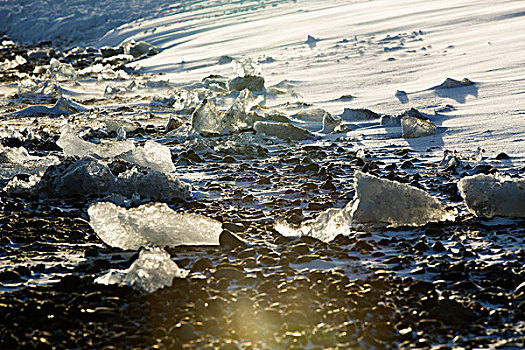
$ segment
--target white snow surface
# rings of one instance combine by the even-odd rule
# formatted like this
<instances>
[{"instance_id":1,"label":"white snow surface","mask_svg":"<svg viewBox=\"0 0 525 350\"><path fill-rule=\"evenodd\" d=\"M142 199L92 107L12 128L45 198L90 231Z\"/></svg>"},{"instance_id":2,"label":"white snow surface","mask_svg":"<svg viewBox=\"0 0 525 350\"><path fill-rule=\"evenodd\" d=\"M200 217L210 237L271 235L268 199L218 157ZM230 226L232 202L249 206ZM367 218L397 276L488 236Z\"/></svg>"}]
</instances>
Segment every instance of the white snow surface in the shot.
<instances>
[{"instance_id":1,"label":"white snow surface","mask_svg":"<svg viewBox=\"0 0 525 350\"><path fill-rule=\"evenodd\" d=\"M222 230L222 223L202 215L190 213L176 213L164 203L148 203L135 208L127 209L108 202L98 202L89 207L88 212L90 219L90 224L99 237L108 245L125 249L131 249L135 250L141 247L190 245L219 245L219 236Z\"/></svg>"},{"instance_id":2,"label":"white snow surface","mask_svg":"<svg viewBox=\"0 0 525 350\"><path fill-rule=\"evenodd\" d=\"M525 33L523 29L525 6L522 0L491 1L487 0L398 0L347 1L339 0L268 0L264 1L232 0L227 1L193 0L183 2L118 0L110 2L85 0L66 7L61 0L22 2L10 0L0 4L0 29L19 39L30 41L57 39L76 44L93 43L97 46L118 45L128 40L145 41L162 49L161 54L138 61L144 72L166 74L162 78L181 86L188 86L211 74L232 75L232 66L219 63L219 58L227 56L240 60L251 58L260 63L267 87L286 81L293 95L336 116L346 108L369 108L375 112L393 115L413 107L430 114L451 103L455 109L435 116L432 121L443 131L427 137L398 140L417 151L423 151L432 146L437 150L471 151L473 147L482 147L489 158L503 151L511 156L515 165L524 165L525 140L522 136L525 129L524 109L525 73L522 54L525 50ZM377 126L348 131L350 137L360 139L364 147L379 147L400 136L388 128ZM449 88L439 85L447 79L470 79L474 85ZM407 92L401 99L396 91ZM355 97L349 100L340 97L351 95ZM265 102L271 106L272 97ZM289 99L290 90L283 98Z\"/></svg>"},{"instance_id":3,"label":"white snow surface","mask_svg":"<svg viewBox=\"0 0 525 350\"><path fill-rule=\"evenodd\" d=\"M507 176L478 174L474 176L466 177L459 181L458 187L469 210L478 216L482 217L491 218L495 216L516 217L525 217L525 179L521 178L512 178Z\"/></svg>"},{"instance_id":4,"label":"white snow surface","mask_svg":"<svg viewBox=\"0 0 525 350\"><path fill-rule=\"evenodd\" d=\"M140 251L139 256L128 269L122 270L117 270L113 269L96 279L95 282L107 285L115 284L123 286L124 285L128 286L143 293L151 293L159 289L167 286L171 286L174 278L185 278L190 271L179 268L175 262L171 260L170 256L164 249L156 247L157 248L146 248Z\"/></svg>"}]
</instances>

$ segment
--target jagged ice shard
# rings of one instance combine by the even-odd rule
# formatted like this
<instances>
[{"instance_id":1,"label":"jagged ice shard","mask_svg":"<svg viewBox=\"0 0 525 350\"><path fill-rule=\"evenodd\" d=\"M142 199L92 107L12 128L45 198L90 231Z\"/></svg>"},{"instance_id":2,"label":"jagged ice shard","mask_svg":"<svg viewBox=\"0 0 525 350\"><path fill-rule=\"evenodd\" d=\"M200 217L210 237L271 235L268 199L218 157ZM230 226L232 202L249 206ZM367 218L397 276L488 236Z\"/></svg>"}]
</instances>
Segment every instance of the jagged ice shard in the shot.
<instances>
[{"instance_id":1,"label":"jagged ice shard","mask_svg":"<svg viewBox=\"0 0 525 350\"><path fill-rule=\"evenodd\" d=\"M123 208L109 202L99 202L90 206L88 210L91 226L97 234L106 244L123 249L130 249L135 250L141 247L190 245L219 245L219 236L222 230L222 226L220 222L202 215L190 213L176 213L164 203L151 203L130 209Z\"/></svg>"},{"instance_id":2,"label":"jagged ice shard","mask_svg":"<svg viewBox=\"0 0 525 350\"><path fill-rule=\"evenodd\" d=\"M331 241L339 234L345 234L352 226L360 224L387 224L393 227L406 226L420 226L428 223L449 220L453 220L454 216L446 210L441 202L424 191L415 187L380 178L366 173L356 172L355 181L356 197L342 209L330 209L323 212L315 219L304 222L300 227L295 227L282 220L276 222L275 229L284 236L310 236L325 241Z\"/></svg>"},{"instance_id":3,"label":"jagged ice shard","mask_svg":"<svg viewBox=\"0 0 525 350\"><path fill-rule=\"evenodd\" d=\"M123 286L128 286L143 293L151 293L166 286L171 286L174 278L185 278L190 271L179 268L176 263L172 261L169 254L164 250L160 248L147 248L140 251L139 256L127 270L111 270L105 274L97 278L94 282L107 285L115 284Z\"/></svg>"},{"instance_id":4,"label":"jagged ice shard","mask_svg":"<svg viewBox=\"0 0 525 350\"><path fill-rule=\"evenodd\" d=\"M466 177L459 181L458 187L469 210L477 216L490 218L495 216L516 217L525 217L525 179L515 179L510 177L478 174L474 176Z\"/></svg>"}]
</instances>

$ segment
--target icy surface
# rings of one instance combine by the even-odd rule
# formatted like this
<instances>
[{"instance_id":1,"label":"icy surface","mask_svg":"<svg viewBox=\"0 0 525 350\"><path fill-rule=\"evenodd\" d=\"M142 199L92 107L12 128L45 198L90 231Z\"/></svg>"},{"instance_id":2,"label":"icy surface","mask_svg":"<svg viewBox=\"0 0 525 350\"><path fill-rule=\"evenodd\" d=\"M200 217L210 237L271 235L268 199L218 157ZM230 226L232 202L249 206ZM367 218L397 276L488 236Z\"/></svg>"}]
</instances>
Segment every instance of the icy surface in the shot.
<instances>
[{"instance_id":1,"label":"icy surface","mask_svg":"<svg viewBox=\"0 0 525 350\"><path fill-rule=\"evenodd\" d=\"M446 220L453 220L453 216L446 210L441 202L424 191L415 187L400 183L384 179L368 174L356 171L355 178L356 199L348 205L351 206L351 215L354 223L390 223L393 227L402 226L418 226L423 225L429 222L436 222Z\"/></svg>"},{"instance_id":2,"label":"icy surface","mask_svg":"<svg viewBox=\"0 0 525 350\"><path fill-rule=\"evenodd\" d=\"M172 261L169 254L164 250L160 248L147 248L140 251L139 256L127 270L112 270L94 280L95 282L106 285L116 284L123 286L128 286L143 293L151 293L159 289L167 286L171 286L174 278L185 278L190 271L179 268L176 263Z\"/></svg>"},{"instance_id":3,"label":"icy surface","mask_svg":"<svg viewBox=\"0 0 525 350\"><path fill-rule=\"evenodd\" d=\"M176 213L164 203L151 203L130 209L123 208L109 202L98 202L89 207L90 224L99 237L108 245L125 249L137 249L141 247L162 246L197 245L218 245L222 226L220 222L199 214L187 213Z\"/></svg>"},{"instance_id":4,"label":"icy surface","mask_svg":"<svg viewBox=\"0 0 525 350\"><path fill-rule=\"evenodd\" d=\"M486 175L481 174L463 178L458 184L459 189L469 210L478 216L482 217L491 218L495 216L518 217L525 217L525 179L521 178L513 178L497 175Z\"/></svg>"}]
</instances>

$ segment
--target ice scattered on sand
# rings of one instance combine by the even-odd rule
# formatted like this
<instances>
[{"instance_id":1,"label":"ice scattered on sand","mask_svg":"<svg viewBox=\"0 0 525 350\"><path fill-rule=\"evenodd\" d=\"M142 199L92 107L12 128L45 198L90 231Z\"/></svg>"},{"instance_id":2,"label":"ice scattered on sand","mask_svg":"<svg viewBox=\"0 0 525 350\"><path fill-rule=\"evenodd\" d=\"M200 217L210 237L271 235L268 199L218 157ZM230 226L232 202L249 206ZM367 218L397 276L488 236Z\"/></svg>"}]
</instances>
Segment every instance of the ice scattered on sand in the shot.
<instances>
[{"instance_id":1,"label":"ice scattered on sand","mask_svg":"<svg viewBox=\"0 0 525 350\"><path fill-rule=\"evenodd\" d=\"M147 248L140 251L138 258L132 264L128 269L122 270L117 270L113 269L101 276L95 279L96 283L107 285L117 284L117 285L130 287L142 293L150 293L167 286L171 286L174 278L186 278L190 271L179 268L175 262L171 260L170 256L164 249L158 248Z\"/></svg>"},{"instance_id":2,"label":"ice scattered on sand","mask_svg":"<svg viewBox=\"0 0 525 350\"><path fill-rule=\"evenodd\" d=\"M254 126L256 133L265 135L269 137L276 137L285 140L287 139L295 141L299 141L315 139L318 138L307 130L293 125L292 124L257 121Z\"/></svg>"},{"instance_id":3,"label":"ice scattered on sand","mask_svg":"<svg viewBox=\"0 0 525 350\"><path fill-rule=\"evenodd\" d=\"M132 150L135 148L133 141L125 141L109 142L101 144L95 144L84 140L78 136L71 126L67 125L63 125L60 137L57 141L57 145L63 149L65 155L72 156L85 157L89 155L96 155L103 158L110 158Z\"/></svg>"},{"instance_id":4,"label":"ice scattered on sand","mask_svg":"<svg viewBox=\"0 0 525 350\"><path fill-rule=\"evenodd\" d=\"M275 229L284 236L310 236L325 241L330 241L340 234L346 234L353 226L361 224L387 224L393 227L406 226L420 226L428 223L449 220L454 220L454 215L446 210L441 202L424 191L415 187L380 178L366 173L356 172L355 177L355 183L356 197L342 209L329 209L321 213L317 218L304 222L298 227L292 225L283 220L276 220Z\"/></svg>"},{"instance_id":5,"label":"ice scattered on sand","mask_svg":"<svg viewBox=\"0 0 525 350\"><path fill-rule=\"evenodd\" d=\"M404 184L384 179L368 174L356 171L355 178L356 199L351 203L351 215L354 223L387 223L394 227L401 226L420 226L430 222L435 222L447 220L453 220L454 216L446 210L441 202L424 191L418 188Z\"/></svg>"},{"instance_id":6,"label":"ice scattered on sand","mask_svg":"<svg viewBox=\"0 0 525 350\"><path fill-rule=\"evenodd\" d=\"M134 197L162 201L178 201L190 197L190 187L183 183L172 173L163 173L147 169L122 161L116 161L109 163L89 157L85 157L77 161L67 161L48 168L37 185L36 190L38 194L45 194L57 197L92 196L100 198L111 195L120 195L130 198Z\"/></svg>"},{"instance_id":7,"label":"ice scattered on sand","mask_svg":"<svg viewBox=\"0 0 525 350\"><path fill-rule=\"evenodd\" d=\"M187 213L176 213L164 203L150 203L142 205L136 208L128 209L121 207L109 202L99 202L90 206L88 210L91 226L97 234L106 244L123 249L130 249L135 250L141 247L193 245L219 245L219 236L222 230L222 224L218 221L199 214Z\"/></svg>"},{"instance_id":8,"label":"ice scattered on sand","mask_svg":"<svg viewBox=\"0 0 525 350\"><path fill-rule=\"evenodd\" d=\"M469 210L477 216L489 218L496 216L517 217L525 217L525 179L520 179L497 175L486 175L481 174L473 176L466 177L459 181L458 187Z\"/></svg>"},{"instance_id":9,"label":"ice scattered on sand","mask_svg":"<svg viewBox=\"0 0 525 350\"><path fill-rule=\"evenodd\" d=\"M46 75L48 79L56 81L68 81L77 79L77 73L71 64L67 63L63 63L54 58L52 58L50 62L50 66L48 70Z\"/></svg>"},{"instance_id":10,"label":"ice scattered on sand","mask_svg":"<svg viewBox=\"0 0 525 350\"><path fill-rule=\"evenodd\" d=\"M415 138L429 136L434 135L437 129L437 126L429 120L425 120L415 117L411 116L407 114L401 118L402 136L404 138Z\"/></svg>"}]
</instances>

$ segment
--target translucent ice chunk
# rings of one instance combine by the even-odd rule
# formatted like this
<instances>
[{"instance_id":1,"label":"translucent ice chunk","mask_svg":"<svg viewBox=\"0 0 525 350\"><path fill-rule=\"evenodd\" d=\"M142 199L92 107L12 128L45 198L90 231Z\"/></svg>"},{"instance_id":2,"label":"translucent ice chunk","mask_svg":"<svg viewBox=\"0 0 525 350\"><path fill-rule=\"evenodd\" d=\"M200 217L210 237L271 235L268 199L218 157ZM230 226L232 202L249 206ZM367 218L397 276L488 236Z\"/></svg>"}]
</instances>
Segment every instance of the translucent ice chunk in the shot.
<instances>
[{"instance_id":1,"label":"translucent ice chunk","mask_svg":"<svg viewBox=\"0 0 525 350\"><path fill-rule=\"evenodd\" d=\"M225 130L229 130L231 132L239 131L248 129L253 127L254 121L248 114L251 108L258 103L258 99L254 97L252 93L248 89L244 89L246 90L241 91L239 95L229 109L225 114L221 122L221 126L223 129L223 134Z\"/></svg>"},{"instance_id":2,"label":"translucent ice chunk","mask_svg":"<svg viewBox=\"0 0 525 350\"><path fill-rule=\"evenodd\" d=\"M125 249L137 249L141 247L190 245L218 245L222 226L220 222L199 214L187 213L176 213L164 203L149 203L136 208L128 209L121 207L109 202L99 202L90 206L88 210L91 226L100 238L108 245Z\"/></svg>"},{"instance_id":3,"label":"translucent ice chunk","mask_svg":"<svg viewBox=\"0 0 525 350\"><path fill-rule=\"evenodd\" d=\"M346 126L342 123L342 119L341 118L337 116L333 116L328 113L326 113L323 118L323 128L319 131L322 133L329 134L336 133L340 133L344 132L348 130Z\"/></svg>"},{"instance_id":4,"label":"translucent ice chunk","mask_svg":"<svg viewBox=\"0 0 525 350\"><path fill-rule=\"evenodd\" d=\"M175 167L172 161L170 148L149 139L142 147L137 147L118 156L118 158L140 166L145 167L158 172L167 173L175 171Z\"/></svg>"},{"instance_id":5,"label":"translucent ice chunk","mask_svg":"<svg viewBox=\"0 0 525 350\"><path fill-rule=\"evenodd\" d=\"M111 270L107 273L95 279L95 282L106 285L115 284L128 286L143 293L151 293L159 289L167 286L171 286L174 278L185 278L190 271L179 268L175 262L171 260L170 255L164 250L160 248L147 248L140 251L139 256L127 270Z\"/></svg>"},{"instance_id":6,"label":"translucent ice chunk","mask_svg":"<svg viewBox=\"0 0 525 350\"><path fill-rule=\"evenodd\" d=\"M434 135L437 129L436 125L429 120L425 120L407 115L401 118L402 136L405 138L415 138Z\"/></svg>"},{"instance_id":7,"label":"translucent ice chunk","mask_svg":"<svg viewBox=\"0 0 525 350\"><path fill-rule=\"evenodd\" d=\"M244 60L232 60L232 67L234 71L239 77L252 76L257 76L261 75L261 66L249 58L248 58Z\"/></svg>"},{"instance_id":8,"label":"translucent ice chunk","mask_svg":"<svg viewBox=\"0 0 525 350\"><path fill-rule=\"evenodd\" d=\"M110 158L135 149L134 143L131 141L125 141L109 142L102 144L95 144L81 139L69 125L64 125L61 130L61 135L56 144L63 149L64 153L68 156L73 156L84 157L90 155L97 155L103 158Z\"/></svg>"},{"instance_id":9,"label":"translucent ice chunk","mask_svg":"<svg viewBox=\"0 0 525 350\"><path fill-rule=\"evenodd\" d=\"M486 175L480 174L474 176L466 177L459 181L458 186L461 194L469 210L477 216L490 218L496 216L519 217L525 217L525 179L519 179L496 175Z\"/></svg>"},{"instance_id":10,"label":"translucent ice chunk","mask_svg":"<svg viewBox=\"0 0 525 350\"><path fill-rule=\"evenodd\" d=\"M125 196L129 198L136 196L140 198L147 198L160 201L175 201L188 198L190 194L189 186L181 183L173 173L167 174L142 168L138 168L132 164L121 161L110 163L110 167L104 162L90 157L86 157L74 162L64 162L56 166L52 166L47 169L38 185L39 193L60 197L87 196L102 197L115 194Z\"/></svg>"},{"instance_id":11,"label":"translucent ice chunk","mask_svg":"<svg viewBox=\"0 0 525 350\"><path fill-rule=\"evenodd\" d=\"M197 132L201 133L216 134L220 134L223 130L221 127L221 123L222 117L220 113L216 108L214 103L210 100L204 99L198 108L193 112L191 120L192 128Z\"/></svg>"},{"instance_id":12,"label":"translucent ice chunk","mask_svg":"<svg viewBox=\"0 0 525 350\"><path fill-rule=\"evenodd\" d=\"M299 120L306 121L322 122L325 116L325 115L329 114L328 112L320 108L310 108L312 109L308 109L300 111L296 116Z\"/></svg>"},{"instance_id":13,"label":"translucent ice chunk","mask_svg":"<svg viewBox=\"0 0 525 350\"><path fill-rule=\"evenodd\" d=\"M139 58L143 56L150 56L158 54L160 51L158 48L146 42L142 41L136 42L132 40L121 44L121 48L122 46L125 54L133 56L135 58Z\"/></svg>"},{"instance_id":14,"label":"translucent ice chunk","mask_svg":"<svg viewBox=\"0 0 525 350\"><path fill-rule=\"evenodd\" d=\"M17 173L22 172L39 173L44 171L48 167L59 162L58 158L54 156L44 156L42 157L30 155L24 147L5 147L0 144L0 174L7 176L11 176Z\"/></svg>"},{"instance_id":15,"label":"translucent ice chunk","mask_svg":"<svg viewBox=\"0 0 525 350\"><path fill-rule=\"evenodd\" d=\"M327 242L332 241L337 235L341 234L346 235L351 227L351 218L348 211L344 209L328 209L320 214L317 218L305 222L304 221L300 227L296 227L288 223L284 220L277 220L276 222L275 229L284 236L309 236Z\"/></svg>"},{"instance_id":16,"label":"translucent ice chunk","mask_svg":"<svg viewBox=\"0 0 525 350\"><path fill-rule=\"evenodd\" d=\"M356 196L355 200L347 205L347 210L351 208L351 216L354 223L388 223L395 227L398 226L418 226L423 225L429 222L436 222L446 220L452 220L454 216L447 212L441 202L424 191L415 187L400 183L384 179L368 174L360 172L356 172L355 177L355 182Z\"/></svg>"},{"instance_id":17,"label":"translucent ice chunk","mask_svg":"<svg viewBox=\"0 0 525 350\"><path fill-rule=\"evenodd\" d=\"M263 134L270 137L276 137L282 139L287 139L297 141L308 140L317 138L311 133L307 130L293 125L292 124L280 123L257 121L254 125L255 131L259 134Z\"/></svg>"},{"instance_id":18,"label":"translucent ice chunk","mask_svg":"<svg viewBox=\"0 0 525 350\"><path fill-rule=\"evenodd\" d=\"M59 62L56 58L52 58L50 62L50 66L47 72L47 77L52 80L61 81L76 80L77 74L75 70L71 64Z\"/></svg>"}]
</instances>

